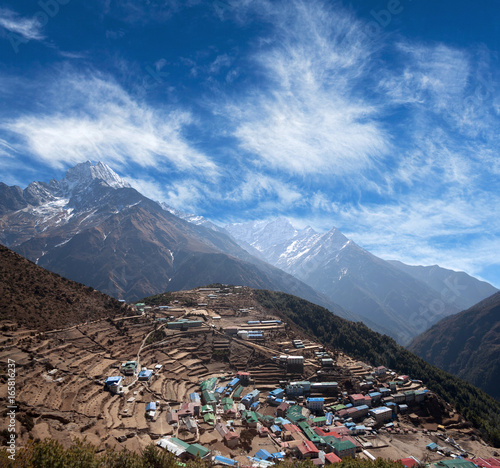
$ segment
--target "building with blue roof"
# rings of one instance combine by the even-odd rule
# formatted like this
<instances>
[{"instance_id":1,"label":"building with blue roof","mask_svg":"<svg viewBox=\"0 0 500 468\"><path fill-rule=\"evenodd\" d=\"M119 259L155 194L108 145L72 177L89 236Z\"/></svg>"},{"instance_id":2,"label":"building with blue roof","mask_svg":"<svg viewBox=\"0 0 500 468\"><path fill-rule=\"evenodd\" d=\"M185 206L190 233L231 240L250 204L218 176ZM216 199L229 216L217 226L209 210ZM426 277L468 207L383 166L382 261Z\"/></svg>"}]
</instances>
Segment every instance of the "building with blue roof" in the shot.
<instances>
[{"instance_id":1,"label":"building with blue roof","mask_svg":"<svg viewBox=\"0 0 500 468\"><path fill-rule=\"evenodd\" d=\"M274 419L275 423L283 426L285 424L291 424L291 421L285 418L281 417L278 417Z\"/></svg>"},{"instance_id":2,"label":"building with blue roof","mask_svg":"<svg viewBox=\"0 0 500 468\"><path fill-rule=\"evenodd\" d=\"M324 407L324 398L320 397L316 398L307 398L306 403L306 407L311 411L322 411Z\"/></svg>"},{"instance_id":3,"label":"building with blue roof","mask_svg":"<svg viewBox=\"0 0 500 468\"><path fill-rule=\"evenodd\" d=\"M114 394L118 394L123 393L123 387L122 383L123 381L123 377L121 376L111 376L106 379L104 383L106 387L110 392Z\"/></svg>"},{"instance_id":4,"label":"building with blue roof","mask_svg":"<svg viewBox=\"0 0 500 468\"><path fill-rule=\"evenodd\" d=\"M226 457L220 456L214 456L213 459L214 464L220 464L228 466L232 466L236 467L238 466L238 462L237 461Z\"/></svg>"},{"instance_id":5,"label":"building with blue roof","mask_svg":"<svg viewBox=\"0 0 500 468\"><path fill-rule=\"evenodd\" d=\"M260 391L256 389L246 395L241 399L241 403L247 408L248 408L258 399L260 392Z\"/></svg>"},{"instance_id":6,"label":"building with blue roof","mask_svg":"<svg viewBox=\"0 0 500 468\"><path fill-rule=\"evenodd\" d=\"M108 386L113 385L118 385L123 379L123 377L121 376L111 376L106 379L104 383Z\"/></svg>"},{"instance_id":7,"label":"building with blue roof","mask_svg":"<svg viewBox=\"0 0 500 468\"><path fill-rule=\"evenodd\" d=\"M363 434L365 433L367 429L366 426L362 425L356 425L350 428L351 433L356 434Z\"/></svg>"},{"instance_id":8,"label":"building with blue roof","mask_svg":"<svg viewBox=\"0 0 500 468\"><path fill-rule=\"evenodd\" d=\"M254 457L266 461L273 460L274 457L273 456L271 453L264 449L261 449L255 453Z\"/></svg>"},{"instance_id":9,"label":"building with blue roof","mask_svg":"<svg viewBox=\"0 0 500 468\"><path fill-rule=\"evenodd\" d=\"M156 402L151 402L146 404L146 416L152 419L154 419L154 418L156 414L157 406Z\"/></svg>"},{"instance_id":10,"label":"building with blue roof","mask_svg":"<svg viewBox=\"0 0 500 468\"><path fill-rule=\"evenodd\" d=\"M277 434L281 434L282 431L278 425L274 424L269 428L272 433Z\"/></svg>"},{"instance_id":11,"label":"building with blue roof","mask_svg":"<svg viewBox=\"0 0 500 468\"><path fill-rule=\"evenodd\" d=\"M240 381L240 379L238 378L234 378L228 383L228 387L232 387L233 388L237 386L235 385L238 385Z\"/></svg>"},{"instance_id":12,"label":"building with blue roof","mask_svg":"<svg viewBox=\"0 0 500 468\"><path fill-rule=\"evenodd\" d=\"M263 339L263 334L261 333L257 333L255 334L248 334L248 340L258 340Z\"/></svg>"},{"instance_id":13,"label":"building with blue roof","mask_svg":"<svg viewBox=\"0 0 500 468\"><path fill-rule=\"evenodd\" d=\"M269 397L271 397L271 396L279 399L283 397L284 393L284 391L282 388L278 388L269 392Z\"/></svg>"},{"instance_id":14,"label":"building with blue roof","mask_svg":"<svg viewBox=\"0 0 500 468\"><path fill-rule=\"evenodd\" d=\"M138 375L138 380L143 381L149 381L151 378L153 374L153 371L145 368L141 370Z\"/></svg>"}]
</instances>

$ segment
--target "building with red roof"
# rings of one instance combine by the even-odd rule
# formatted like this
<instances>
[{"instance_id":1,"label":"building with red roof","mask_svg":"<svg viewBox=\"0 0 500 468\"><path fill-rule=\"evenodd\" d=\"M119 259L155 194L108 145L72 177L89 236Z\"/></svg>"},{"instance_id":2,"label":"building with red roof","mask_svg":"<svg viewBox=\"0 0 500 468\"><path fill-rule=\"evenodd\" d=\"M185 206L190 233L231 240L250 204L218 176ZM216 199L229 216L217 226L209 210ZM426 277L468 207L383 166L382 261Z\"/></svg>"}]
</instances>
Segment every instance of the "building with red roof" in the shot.
<instances>
[{"instance_id":1,"label":"building with red roof","mask_svg":"<svg viewBox=\"0 0 500 468\"><path fill-rule=\"evenodd\" d=\"M341 458L332 452L333 453L329 453L325 454L325 464L332 464L337 463L342 461Z\"/></svg>"},{"instance_id":2,"label":"building with red roof","mask_svg":"<svg viewBox=\"0 0 500 468\"><path fill-rule=\"evenodd\" d=\"M319 450L314 444L314 443L308 440L303 440L298 446L297 444L297 449L299 450L301 458L317 458L319 455Z\"/></svg>"},{"instance_id":3,"label":"building with red roof","mask_svg":"<svg viewBox=\"0 0 500 468\"><path fill-rule=\"evenodd\" d=\"M395 460L403 464L406 468L412 468L419 465L420 463L418 460L413 457L408 457L410 458L404 458L399 460Z\"/></svg>"},{"instance_id":4,"label":"building with red roof","mask_svg":"<svg viewBox=\"0 0 500 468\"><path fill-rule=\"evenodd\" d=\"M224 442L229 448L233 448L237 446L239 441L239 435L234 431L228 431L224 436Z\"/></svg>"},{"instance_id":5,"label":"building with red roof","mask_svg":"<svg viewBox=\"0 0 500 468\"><path fill-rule=\"evenodd\" d=\"M477 458L471 459L467 459L467 461L469 461L473 463L477 466L481 468L500 468L500 458L490 458L486 459L478 457Z\"/></svg>"}]
</instances>

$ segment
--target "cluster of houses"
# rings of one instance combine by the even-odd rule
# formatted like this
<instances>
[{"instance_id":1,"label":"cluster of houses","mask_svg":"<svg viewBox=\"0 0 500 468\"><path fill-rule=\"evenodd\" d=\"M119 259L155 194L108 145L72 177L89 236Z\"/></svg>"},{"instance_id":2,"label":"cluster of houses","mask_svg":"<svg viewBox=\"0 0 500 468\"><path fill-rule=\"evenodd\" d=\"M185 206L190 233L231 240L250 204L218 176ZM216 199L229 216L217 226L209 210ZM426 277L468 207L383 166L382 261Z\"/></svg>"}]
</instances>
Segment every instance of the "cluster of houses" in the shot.
<instances>
[{"instance_id":1,"label":"cluster of houses","mask_svg":"<svg viewBox=\"0 0 500 468\"><path fill-rule=\"evenodd\" d=\"M373 432L382 425L392 421L409 405L424 402L427 390L421 392L411 391L399 393L398 388L409 380L407 376L379 387L373 387L368 393L351 394L339 393L338 382L318 382L302 381L280 382L281 386L270 391L264 397L258 389L247 390L250 380L249 372L238 372L228 383L219 382L215 376L200 383L200 393L195 392L190 395L190 401L182 404L180 409L167 413L167 421L172 424L184 424L192 432L196 431L196 419L201 418L218 432L224 444L230 449L237 447L240 442L239 427L255 429L259 437L271 438L276 451L258 450L250 459L252 463L263 467L273 464L288 455L303 459L307 458L321 466L339 461L345 457L353 457L364 448L354 436ZM180 447L176 438L168 437L157 443L171 452L190 458L194 449L189 452L187 445ZM210 450L205 448L204 456L210 457ZM271 406L275 408L273 414L269 415Z\"/></svg>"},{"instance_id":2,"label":"cluster of houses","mask_svg":"<svg viewBox=\"0 0 500 468\"><path fill-rule=\"evenodd\" d=\"M398 414L406 411L410 405L425 401L428 390L399 390L410 381L408 376L402 376L383 384L378 383L380 377L385 375L386 369L379 367L362 383L367 392L354 394L339 393L338 382L283 381L280 388L269 391L265 397L257 388L250 391L250 373L240 371L228 382L221 381L215 376L200 383L200 391L191 393L187 402L182 403L179 409L167 411L167 422L174 427L182 427L194 434L198 433L198 423L200 419L218 432L224 444L231 450L241 444L237 427L255 429L258 436L270 438L277 450L272 452L261 449L251 457L252 463L267 466L288 455L300 458L310 458L317 466L336 462L347 456L354 457L363 448L354 436L367 433L395 419ZM160 440L157 444L181 458L200 457L210 457L211 450L199 444L188 444L174 437L168 437ZM121 365L121 374L126 375L138 375L138 380L149 381L154 374L153 370L145 368L138 372L138 362L128 361ZM111 393L123 393L123 375L107 377L105 384ZM280 361L299 368L303 365L303 356L280 356ZM160 402L149 402L146 406L146 417L155 420ZM329 359L328 355L320 352L316 358ZM276 408L271 416L269 408Z\"/></svg>"},{"instance_id":3,"label":"cluster of houses","mask_svg":"<svg viewBox=\"0 0 500 468\"><path fill-rule=\"evenodd\" d=\"M188 399L175 410L169 409L166 413L167 422L179 432L185 429L194 436L187 440L199 440L199 424L209 425L229 451L243 445L242 429L253 429L266 448L253 449L248 457L252 466L266 468L287 457L311 460L314 465L321 466L336 463L347 457L354 457L365 448L357 436L375 434L380 427L390 428L399 415L407 412L411 406L424 404L430 392L405 375L397 376L381 365L367 372L354 393L341 392L338 383L333 381L281 381L278 387L264 393L251 386L250 372L238 372L230 379L209 378L201 382L199 391L190 393ZM157 445L170 452L182 460L211 458L217 465L238 466L237 460L224 457L199 443L190 444L182 439L178 437L165 436L157 441ZM284 326L280 320L251 320L241 327L230 326L223 329L226 334L248 340L263 340L267 329ZM104 383L111 393L123 393L124 376L137 375L139 380L149 381L154 374L153 370L144 368L139 373L137 361L128 361L121 365L121 375L108 377ZM497 459L482 460L480 465L469 459L450 466L445 460L436 464L434 468L500 468ZM303 373L305 356L285 355L273 358L293 373ZM182 330L201 327L204 320L179 319L170 323L171 318L156 319L167 322L167 329ZM317 377L325 379L334 364L334 359L320 347L314 356L322 365ZM146 404L146 418L156 419L160 401L152 401ZM199 291L210 292L206 299L215 299L221 291L215 288L200 288ZM413 458L400 460L406 468L412 468L421 463ZM292 340L295 349L305 348L302 340ZM429 450L442 450L446 454L442 447L429 445ZM246 315L249 309L239 309L240 315Z\"/></svg>"}]
</instances>

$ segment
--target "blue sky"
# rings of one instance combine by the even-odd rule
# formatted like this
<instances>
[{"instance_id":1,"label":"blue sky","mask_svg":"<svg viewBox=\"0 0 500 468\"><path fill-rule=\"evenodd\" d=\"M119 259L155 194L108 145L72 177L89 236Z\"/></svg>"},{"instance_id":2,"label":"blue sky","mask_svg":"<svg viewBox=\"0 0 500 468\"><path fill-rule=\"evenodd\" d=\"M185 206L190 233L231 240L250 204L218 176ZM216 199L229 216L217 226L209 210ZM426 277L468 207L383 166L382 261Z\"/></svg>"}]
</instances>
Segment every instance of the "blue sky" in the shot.
<instances>
[{"instance_id":1,"label":"blue sky","mask_svg":"<svg viewBox=\"0 0 500 468\"><path fill-rule=\"evenodd\" d=\"M30 181L61 178L67 168L88 159L107 163L141 192L183 210L200 214L219 224L286 216L299 227L310 225L320 231L336 226L350 238L377 255L414 264L436 264L477 275L500 287L499 150L500 99L499 95L500 5L493 1L359 0L350 2L281 0L85 0L44 0L36 1L4 1L0 7L0 181L25 187Z\"/></svg>"}]
</instances>

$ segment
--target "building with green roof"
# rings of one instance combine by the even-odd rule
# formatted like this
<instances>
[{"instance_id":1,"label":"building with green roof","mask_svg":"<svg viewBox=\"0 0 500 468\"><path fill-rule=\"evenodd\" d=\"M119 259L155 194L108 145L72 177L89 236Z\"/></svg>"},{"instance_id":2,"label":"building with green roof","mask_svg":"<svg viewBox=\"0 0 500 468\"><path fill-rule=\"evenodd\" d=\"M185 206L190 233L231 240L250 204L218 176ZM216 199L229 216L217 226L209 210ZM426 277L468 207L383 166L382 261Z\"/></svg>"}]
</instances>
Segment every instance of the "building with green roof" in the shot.
<instances>
[{"instance_id":1,"label":"building with green roof","mask_svg":"<svg viewBox=\"0 0 500 468\"><path fill-rule=\"evenodd\" d=\"M332 446L335 454L341 458L347 457L348 456L354 458L356 454L356 447L351 441L347 440L338 440L333 442L331 445Z\"/></svg>"},{"instance_id":2,"label":"building with green roof","mask_svg":"<svg viewBox=\"0 0 500 468\"><path fill-rule=\"evenodd\" d=\"M208 424L213 425L215 424L215 415L212 413L206 413L203 415L204 421L204 422Z\"/></svg>"},{"instance_id":3,"label":"building with green roof","mask_svg":"<svg viewBox=\"0 0 500 468\"><path fill-rule=\"evenodd\" d=\"M312 419L313 425L316 426L322 426L326 425L326 417L324 416L320 416L322 417L316 417Z\"/></svg>"},{"instance_id":4,"label":"building with green roof","mask_svg":"<svg viewBox=\"0 0 500 468\"><path fill-rule=\"evenodd\" d=\"M342 404L338 404L333 406L332 405L331 409L334 413L335 412L342 410L346 408L346 406Z\"/></svg>"},{"instance_id":5,"label":"building with green roof","mask_svg":"<svg viewBox=\"0 0 500 468\"><path fill-rule=\"evenodd\" d=\"M198 457L202 459L207 458L210 454L210 450L206 448L199 444L196 443L191 445L186 449L186 453L187 453L189 457L194 459Z\"/></svg>"},{"instance_id":6,"label":"building with green roof","mask_svg":"<svg viewBox=\"0 0 500 468\"><path fill-rule=\"evenodd\" d=\"M213 413L214 411L214 409L212 405L207 405L209 404L202 406L201 411L202 414L209 413Z\"/></svg>"},{"instance_id":7,"label":"building with green roof","mask_svg":"<svg viewBox=\"0 0 500 468\"><path fill-rule=\"evenodd\" d=\"M234 399L238 399L240 398L242 393L244 389L244 386L240 385L240 387L239 385L235 391L234 390L233 397Z\"/></svg>"},{"instance_id":8,"label":"building with green roof","mask_svg":"<svg viewBox=\"0 0 500 468\"><path fill-rule=\"evenodd\" d=\"M170 440L172 442L187 450L190 444L189 444L185 442L180 439L173 437L171 437Z\"/></svg>"},{"instance_id":9,"label":"building with green roof","mask_svg":"<svg viewBox=\"0 0 500 468\"><path fill-rule=\"evenodd\" d=\"M324 443L324 442L320 436L314 432L306 421L302 421L297 423L297 425L308 439L315 444L320 444Z\"/></svg>"},{"instance_id":10,"label":"building with green roof","mask_svg":"<svg viewBox=\"0 0 500 468\"><path fill-rule=\"evenodd\" d=\"M216 405L217 403L217 401L215 396L213 393L206 390L203 390L202 393L202 399L206 406L207 405Z\"/></svg>"},{"instance_id":11,"label":"building with green roof","mask_svg":"<svg viewBox=\"0 0 500 468\"><path fill-rule=\"evenodd\" d=\"M200 387L202 391L206 390L211 392L215 389L216 385L217 379L216 377L213 377L201 382Z\"/></svg>"},{"instance_id":12,"label":"building with green roof","mask_svg":"<svg viewBox=\"0 0 500 468\"><path fill-rule=\"evenodd\" d=\"M303 421L307 418L302 414L302 407L298 405L292 405L286 412L286 418L290 420L293 423L298 423L299 421Z\"/></svg>"},{"instance_id":13,"label":"building with green roof","mask_svg":"<svg viewBox=\"0 0 500 468\"><path fill-rule=\"evenodd\" d=\"M457 458L457 459L442 460L437 462L433 464L433 467L440 468L476 468L476 465L473 463L464 459Z\"/></svg>"},{"instance_id":14,"label":"building with green roof","mask_svg":"<svg viewBox=\"0 0 500 468\"><path fill-rule=\"evenodd\" d=\"M245 424L249 427L256 427L258 422L258 419L256 413L252 411L243 411L242 414L242 418Z\"/></svg>"}]
</instances>

